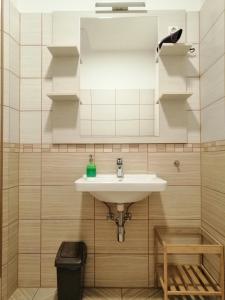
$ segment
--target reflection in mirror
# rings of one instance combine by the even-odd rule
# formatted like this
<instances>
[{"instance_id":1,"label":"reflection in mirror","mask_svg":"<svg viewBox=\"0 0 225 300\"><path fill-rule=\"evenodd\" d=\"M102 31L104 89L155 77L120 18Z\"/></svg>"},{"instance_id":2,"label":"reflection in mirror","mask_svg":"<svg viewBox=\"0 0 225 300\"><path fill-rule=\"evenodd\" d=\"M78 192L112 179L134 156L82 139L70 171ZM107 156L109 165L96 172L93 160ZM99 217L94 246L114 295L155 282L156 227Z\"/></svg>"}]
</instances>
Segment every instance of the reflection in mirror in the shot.
<instances>
[{"instance_id":1,"label":"reflection in mirror","mask_svg":"<svg viewBox=\"0 0 225 300\"><path fill-rule=\"evenodd\" d=\"M142 17L98 18L81 18L81 75L80 80L81 94L80 121L81 136L125 137L145 137L154 136L155 102L156 76L155 51L157 44L157 17L143 16Z\"/></svg>"}]
</instances>

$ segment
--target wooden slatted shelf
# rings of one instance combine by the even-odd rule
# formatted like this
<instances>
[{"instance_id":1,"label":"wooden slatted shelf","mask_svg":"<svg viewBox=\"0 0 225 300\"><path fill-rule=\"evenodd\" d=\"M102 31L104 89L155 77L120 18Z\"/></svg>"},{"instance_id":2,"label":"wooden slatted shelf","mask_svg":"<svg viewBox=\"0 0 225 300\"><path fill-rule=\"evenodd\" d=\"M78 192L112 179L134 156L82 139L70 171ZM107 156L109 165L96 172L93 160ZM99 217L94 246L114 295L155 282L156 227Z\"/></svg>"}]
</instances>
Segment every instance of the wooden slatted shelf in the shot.
<instances>
[{"instance_id":1,"label":"wooden slatted shelf","mask_svg":"<svg viewBox=\"0 0 225 300\"><path fill-rule=\"evenodd\" d=\"M202 228L197 228L189 227L183 228L155 227L154 231L155 235L155 286L157 286L159 281L164 291L164 300L167 300L170 295L178 299L177 297L182 296L182 300L187 300L190 298L193 300L197 297L203 300L205 296L217 296L224 300L224 247ZM218 270L219 280L216 281L204 264L204 255L216 255L220 262L220 269ZM172 255L185 255L199 256L199 264L175 264L169 263L169 257ZM158 259L159 255L163 256L163 263L158 263Z\"/></svg>"}]
</instances>

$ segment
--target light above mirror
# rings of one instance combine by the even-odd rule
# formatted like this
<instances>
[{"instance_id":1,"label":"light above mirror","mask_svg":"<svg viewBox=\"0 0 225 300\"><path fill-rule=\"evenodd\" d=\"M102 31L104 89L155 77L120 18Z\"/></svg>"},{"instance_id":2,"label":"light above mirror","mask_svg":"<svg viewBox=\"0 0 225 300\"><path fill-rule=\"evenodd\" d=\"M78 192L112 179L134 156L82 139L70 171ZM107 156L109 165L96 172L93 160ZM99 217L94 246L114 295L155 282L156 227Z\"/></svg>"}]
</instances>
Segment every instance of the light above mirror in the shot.
<instances>
[{"instance_id":1,"label":"light above mirror","mask_svg":"<svg viewBox=\"0 0 225 300\"><path fill-rule=\"evenodd\" d=\"M143 13L147 12L146 10L138 9L136 8L140 8L145 7L145 2L96 2L95 7L99 9L97 10L96 9L96 13ZM112 8L110 9L105 10L105 8ZM98 8L102 8L100 9Z\"/></svg>"}]
</instances>

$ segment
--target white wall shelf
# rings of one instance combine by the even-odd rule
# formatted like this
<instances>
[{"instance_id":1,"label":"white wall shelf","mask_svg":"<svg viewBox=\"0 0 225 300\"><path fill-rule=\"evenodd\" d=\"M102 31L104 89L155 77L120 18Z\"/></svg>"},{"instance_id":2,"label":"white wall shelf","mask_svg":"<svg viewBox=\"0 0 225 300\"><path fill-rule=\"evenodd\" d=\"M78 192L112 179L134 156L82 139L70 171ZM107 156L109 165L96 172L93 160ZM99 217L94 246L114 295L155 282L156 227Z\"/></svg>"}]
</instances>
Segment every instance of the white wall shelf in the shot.
<instances>
[{"instance_id":1,"label":"white wall shelf","mask_svg":"<svg viewBox=\"0 0 225 300\"><path fill-rule=\"evenodd\" d=\"M59 93L53 92L55 93L48 93L47 95L51 100L56 101L78 101L79 99L77 93Z\"/></svg>"},{"instance_id":2,"label":"white wall shelf","mask_svg":"<svg viewBox=\"0 0 225 300\"><path fill-rule=\"evenodd\" d=\"M186 56L190 50L192 46L191 44L178 43L174 44L165 44L167 43L163 44L161 49L159 51L158 55L161 56Z\"/></svg>"},{"instance_id":3,"label":"white wall shelf","mask_svg":"<svg viewBox=\"0 0 225 300\"><path fill-rule=\"evenodd\" d=\"M192 93L186 92L181 93L169 92L163 92L165 93L161 93L159 98L157 102L157 104L161 101L165 101L176 100L185 101L190 97L192 96Z\"/></svg>"},{"instance_id":4,"label":"white wall shelf","mask_svg":"<svg viewBox=\"0 0 225 300\"><path fill-rule=\"evenodd\" d=\"M79 51L77 47L78 46L65 46L55 45L52 45L48 46L48 48L51 53L53 57L75 57L79 56Z\"/></svg>"}]
</instances>

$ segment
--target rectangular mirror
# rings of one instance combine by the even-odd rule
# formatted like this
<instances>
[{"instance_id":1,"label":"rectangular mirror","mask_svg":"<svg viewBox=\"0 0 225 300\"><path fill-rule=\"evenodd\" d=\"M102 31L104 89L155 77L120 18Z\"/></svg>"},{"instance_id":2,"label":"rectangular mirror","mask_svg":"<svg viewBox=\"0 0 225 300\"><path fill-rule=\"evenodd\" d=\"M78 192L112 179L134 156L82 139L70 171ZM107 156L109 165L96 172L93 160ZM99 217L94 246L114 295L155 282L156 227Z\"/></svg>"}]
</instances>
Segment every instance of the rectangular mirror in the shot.
<instances>
[{"instance_id":1,"label":"rectangular mirror","mask_svg":"<svg viewBox=\"0 0 225 300\"><path fill-rule=\"evenodd\" d=\"M139 17L119 17L81 18L81 57L80 86L81 90L80 99L81 103L80 108L80 133L82 137L112 137L114 142L116 138L128 138L137 137L141 138L155 136L155 124L157 116L155 104L156 77L156 72L155 53L158 41L157 34L158 32L157 17L147 16L141 16Z\"/></svg>"}]
</instances>

